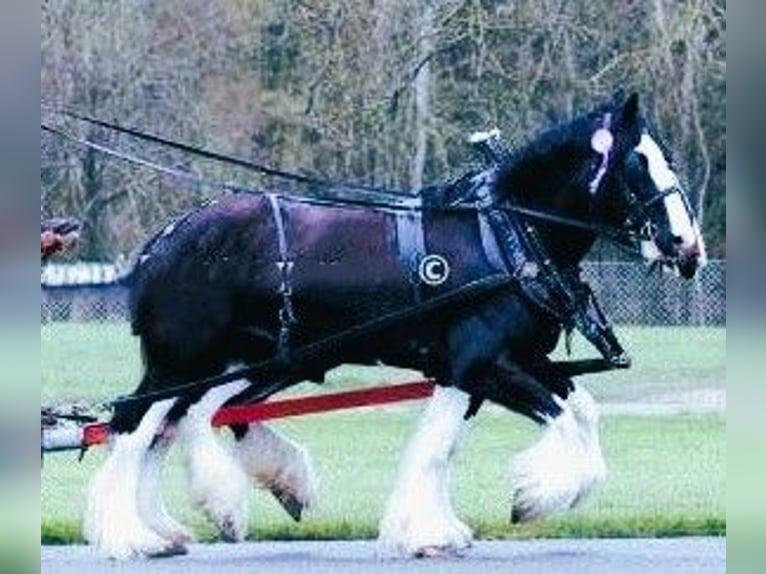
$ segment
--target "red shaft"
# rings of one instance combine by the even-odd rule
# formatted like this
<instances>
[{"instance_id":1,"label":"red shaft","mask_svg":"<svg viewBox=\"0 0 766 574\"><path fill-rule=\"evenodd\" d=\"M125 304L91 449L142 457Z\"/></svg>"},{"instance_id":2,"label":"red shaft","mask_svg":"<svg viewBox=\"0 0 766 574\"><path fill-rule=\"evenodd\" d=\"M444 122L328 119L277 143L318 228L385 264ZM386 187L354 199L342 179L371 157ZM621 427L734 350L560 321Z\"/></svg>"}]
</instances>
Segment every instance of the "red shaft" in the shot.
<instances>
[{"instance_id":1,"label":"red shaft","mask_svg":"<svg viewBox=\"0 0 766 574\"><path fill-rule=\"evenodd\" d=\"M217 412L212 421L213 426L222 426L240 423L245 424L257 421L311 414L425 398L431 396L435 385L428 379L415 382L384 386L358 390L296 398L292 398L223 408ZM82 445L86 447L106 443L109 435L108 423L94 423L83 427Z\"/></svg>"}]
</instances>

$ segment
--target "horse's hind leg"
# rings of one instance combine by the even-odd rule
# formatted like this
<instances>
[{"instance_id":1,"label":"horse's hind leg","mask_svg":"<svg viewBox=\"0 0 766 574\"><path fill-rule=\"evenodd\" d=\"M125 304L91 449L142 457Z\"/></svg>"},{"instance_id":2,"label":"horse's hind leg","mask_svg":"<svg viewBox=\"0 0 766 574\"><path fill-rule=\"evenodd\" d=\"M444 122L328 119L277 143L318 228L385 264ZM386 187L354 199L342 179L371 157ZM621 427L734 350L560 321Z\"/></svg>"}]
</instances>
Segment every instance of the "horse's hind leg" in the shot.
<instances>
[{"instance_id":1,"label":"horse's hind leg","mask_svg":"<svg viewBox=\"0 0 766 574\"><path fill-rule=\"evenodd\" d=\"M457 518L452 508L449 495L450 467L461 431L466 424L464 418L469 406L469 395L458 389L437 386L435 391L426 408L419 427L409 444L403 460L395 488L389 499L380 527L379 539L385 545L408 555L423 556L455 552L470 545L472 538L471 530Z\"/></svg>"},{"instance_id":2,"label":"horse's hind leg","mask_svg":"<svg viewBox=\"0 0 766 574\"><path fill-rule=\"evenodd\" d=\"M133 413L141 417L136 425L129 423L125 426L113 421L113 435L106 460L90 480L83 529L86 540L96 546L103 555L116 559L124 559L137 556L155 556L181 553L185 551L182 546L163 537L142 520L139 508L139 490L142 471L148 452L156 435L161 429L167 414L173 404L174 400L166 400L152 404L142 415L139 411Z\"/></svg>"},{"instance_id":3,"label":"horse's hind leg","mask_svg":"<svg viewBox=\"0 0 766 574\"><path fill-rule=\"evenodd\" d=\"M304 511L315 503L317 488L317 482L312 460L308 451L303 447L275 430L260 423L253 423L248 425L237 425L233 428L237 442L235 451L238 459L244 470L261 486L269 490L293 519L299 521Z\"/></svg>"},{"instance_id":4,"label":"horse's hind leg","mask_svg":"<svg viewBox=\"0 0 766 574\"><path fill-rule=\"evenodd\" d=\"M221 442L211 427L211 419L219 408L248 385L247 381L236 381L211 389L197 402L190 406L178 426L178 437L184 446L186 467L189 479L189 491L192 502L204 512L215 524L224 540L233 542L243 540L247 534L249 523L248 501L249 479L227 445Z\"/></svg>"},{"instance_id":5,"label":"horse's hind leg","mask_svg":"<svg viewBox=\"0 0 766 574\"><path fill-rule=\"evenodd\" d=\"M605 479L606 467L599 442L598 425L599 416L597 406L593 398L584 387L578 385L565 396L553 394L561 409L559 413L546 417L544 432L538 441L514 457L510 466L510 480L512 492L512 522L518 522L532 520L567 510L577 504Z\"/></svg>"}]
</instances>

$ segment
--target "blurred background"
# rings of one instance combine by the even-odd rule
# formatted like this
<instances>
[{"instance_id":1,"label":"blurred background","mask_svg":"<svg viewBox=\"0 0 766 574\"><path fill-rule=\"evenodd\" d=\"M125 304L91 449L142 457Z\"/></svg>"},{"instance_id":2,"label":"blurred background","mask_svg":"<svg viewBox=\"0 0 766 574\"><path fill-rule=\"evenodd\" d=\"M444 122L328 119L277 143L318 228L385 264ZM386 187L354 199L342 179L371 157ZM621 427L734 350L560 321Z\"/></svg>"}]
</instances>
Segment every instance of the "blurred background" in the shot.
<instances>
[{"instance_id":1,"label":"blurred background","mask_svg":"<svg viewBox=\"0 0 766 574\"><path fill-rule=\"evenodd\" d=\"M606 101L617 88L640 91L645 108L673 152L702 222L711 258L725 257L726 89L726 22L724 0L593 0L587 1L413 0L255 0L215 3L199 0L148 2L74 0L43 3L41 27L41 100L46 103L72 107L87 114L278 167L304 173L411 191L461 175L475 159L465 141L469 133L497 126L511 146L522 146L538 133ZM152 171L113 160L45 133L41 139L42 206L44 214L66 214L83 220L86 240L77 256L90 261L113 261L134 251L149 233L187 209L216 194L215 190L190 189ZM162 150L81 124L66 123L43 112L44 119L71 132L168 165L204 172L214 178L256 187L280 188L287 184Z\"/></svg>"}]
</instances>

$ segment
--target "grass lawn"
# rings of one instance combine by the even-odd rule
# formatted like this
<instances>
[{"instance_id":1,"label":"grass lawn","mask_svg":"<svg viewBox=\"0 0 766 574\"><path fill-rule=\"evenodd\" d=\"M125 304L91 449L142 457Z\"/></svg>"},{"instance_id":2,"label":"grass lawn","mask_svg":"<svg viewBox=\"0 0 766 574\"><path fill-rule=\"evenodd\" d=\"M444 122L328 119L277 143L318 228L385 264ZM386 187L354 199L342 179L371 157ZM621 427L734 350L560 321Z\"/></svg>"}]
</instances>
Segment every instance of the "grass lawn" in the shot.
<instances>
[{"instance_id":1,"label":"grass lawn","mask_svg":"<svg viewBox=\"0 0 766 574\"><path fill-rule=\"evenodd\" d=\"M600 401L644 401L649 396L666 392L699 388L723 388L725 380L726 333L724 328L697 327L625 327L618 329L619 338L633 358L632 369L584 377L588 387ZM127 324L93 324L59 323L41 327L42 402L60 400L108 400L129 392L136 386L141 374L138 340L131 336ZM420 377L417 373L386 367L365 367L345 366L334 371L328 378L328 388L357 387L389 381L405 381ZM595 351L582 337L574 336L572 348L572 357L595 356ZM305 385L292 392L317 392L315 385ZM566 358L563 341L555 354L560 358Z\"/></svg>"},{"instance_id":2,"label":"grass lawn","mask_svg":"<svg viewBox=\"0 0 766 574\"><path fill-rule=\"evenodd\" d=\"M718 416L640 417L604 417L603 422L603 445L610 472L606 486L581 508L561 518L519 528L508 525L509 510L505 471L509 455L533 439L537 431L518 416L480 416L459 452L453 484L458 513L484 537L581 535L586 536L672 535L695 533L725 532L725 421ZM258 537L374 537L385 500L392 487L401 450L417 418L418 406L392 411L377 410L330 414L291 419L278 423L279 428L311 448L321 481L319 506L303 523L295 525L265 491L253 491L253 536ZM103 455L102 450L93 450L79 464L74 453L47 456L42 471L42 539L47 542L79 541L79 526L86 480ZM177 457L173 457L165 475L166 494L173 512L205 539L214 532L188 504L183 489L184 479Z\"/></svg>"},{"instance_id":3,"label":"grass lawn","mask_svg":"<svg viewBox=\"0 0 766 574\"><path fill-rule=\"evenodd\" d=\"M505 472L510 455L534 439L538 431L531 423L511 413L481 413L459 451L453 485L457 512L483 537L680 535L725 532L725 421L723 416L603 417L602 440L610 473L606 485L582 507L562 517L522 527L508 525L509 503ZM422 405L412 403L392 409L367 409L282 420L274 425L311 449L321 482L319 506L300 524L293 523L266 491L252 491L252 535L257 538L338 538L375 536L385 500L392 487L400 454ZM697 388L722 388L725 378L725 331L721 329L632 329L621 329L621 339L633 355L635 367L629 371L591 377L588 384L599 400L644 400L647 394ZM42 401L108 399L130 390L139 377L138 348L124 325L90 327L70 324L42 327ZM42 542L81 541L79 530L86 481L104 454L96 448L79 464L74 453L48 455L41 471ZM183 473L173 452L164 479L169 509L204 539L213 537L213 530L185 499ZM332 388L411 379L414 374L401 371L345 367L333 373ZM574 354L590 351L577 342Z\"/></svg>"}]
</instances>

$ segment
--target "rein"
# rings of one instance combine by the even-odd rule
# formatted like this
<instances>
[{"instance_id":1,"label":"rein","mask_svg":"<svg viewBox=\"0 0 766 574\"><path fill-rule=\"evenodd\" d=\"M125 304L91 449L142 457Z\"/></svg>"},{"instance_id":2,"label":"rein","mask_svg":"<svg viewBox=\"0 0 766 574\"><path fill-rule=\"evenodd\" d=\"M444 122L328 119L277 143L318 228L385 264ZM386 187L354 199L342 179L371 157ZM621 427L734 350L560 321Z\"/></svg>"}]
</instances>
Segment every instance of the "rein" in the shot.
<instances>
[{"instance_id":1,"label":"rein","mask_svg":"<svg viewBox=\"0 0 766 574\"><path fill-rule=\"evenodd\" d=\"M120 133L187 153L196 156L258 172L268 176L313 186L325 188L332 188L341 187L365 192L406 198L411 195L405 192L391 189L341 181L336 181L304 175L294 172L277 169L232 155L188 144L111 122L95 118L66 109L43 104L44 108L54 113Z\"/></svg>"},{"instance_id":2,"label":"rein","mask_svg":"<svg viewBox=\"0 0 766 574\"><path fill-rule=\"evenodd\" d=\"M293 384L286 375L298 365L310 361L350 343L372 335L381 330L412 319L454 303L513 286L517 282L515 277L503 273L492 275L472 281L450 292L438 295L416 306L382 316L362 324L354 326L314 342L299 347L287 354L282 354L245 367L222 374L151 392L120 397L108 404L112 405L129 404L144 401L160 401L188 393L204 391L208 389L245 378L273 379L277 377L283 377L255 393L251 386L239 396L248 401L259 401Z\"/></svg>"},{"instance_id":3,"label":"rein","mask_svg":"<svg viewBox=\"0 0 766 574\"><path fill-rule=\"evenodd\" d=\"M69 111L48 107L54 112L124 134L219 162L230 164L284 180L327 189L352 191L377 196L360 198L337 195L330 199L303 196L293 197L297 200L306 203L330 206L355 206L387 210L450 211L478 210L477 206L471 203L458 203L438 206L424 204L421 197L398 190L366 186L342 181L321 179L272 168L233 156L176 141ZM188 182L196 186L219 189L238 194L266 195L270 192L231 183L208 179L192 172L171 167L133 155L73 134L45 123L40 123L43 130L116 159L144 167ZM634 249L636 240L651 239L650 235L629 226L618 227L602 224L527 207L506 204L501 208L540 220L592 232L623 247ZM637 207L636 211L641 212L673 191L669 189Z\"/></svg>"},{"instance_id":4,"label":"rein","mask_svg":"<svg viewBox=\"0 0 766 574\"><path fill-rule=\"evenodd\" d=\"M141 157L133 154L122 152L84 137L80 137L42 122L41 129L84 147L97 151L115 159L128 163L137 165L187 182L200 187L220 189L237 194L267 195L267 191L232 183L209 179L189 171L170 167ZM394 192L389 192L392 197L390 201L371 198L356 198L339 196L331 200L304 196L300 196L300 201L321 205L344 205L396 210L419 209L421 204L419 198L402 194L398 195ZM369 189L362 192L369 193ZM344 189L354 188L351 186Z\"/></svg>"},{"instance_id":5,"label":"rein","mask_svg":"<svg viewBox=\"0 0 766 574\"><path fill-rule=\"evenodd\" d=\"M640 231L636 231L626 227L622 228L602 224L594 223L579 219L524 207L516 205L510 205L500 208L506 210L511 211L537 219L593 232L617 244L629 247L633 247L633 240L648 239L648 235Z\"/></svg>"}]
</instances>

